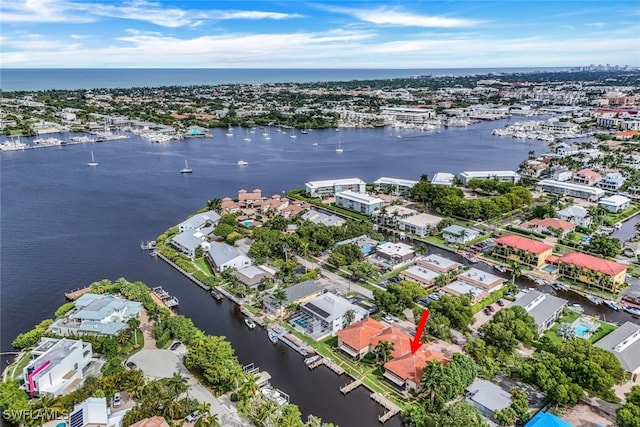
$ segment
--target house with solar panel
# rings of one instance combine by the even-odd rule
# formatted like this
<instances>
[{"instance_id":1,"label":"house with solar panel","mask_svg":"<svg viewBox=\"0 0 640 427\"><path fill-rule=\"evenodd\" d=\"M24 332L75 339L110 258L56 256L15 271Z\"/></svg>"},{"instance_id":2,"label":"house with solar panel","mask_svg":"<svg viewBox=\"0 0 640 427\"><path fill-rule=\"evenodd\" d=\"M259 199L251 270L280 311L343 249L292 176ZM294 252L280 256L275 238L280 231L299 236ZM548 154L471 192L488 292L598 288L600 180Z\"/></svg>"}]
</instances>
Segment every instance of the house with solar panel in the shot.
<instances>
[{"instance_id":1,"label":"house with solar panel","mask_svg":"<svg viewBox=\"0 0 640 427\"><path fill-rule=\"evenodd\" d=\"M294 328L316 340L332 335L346 327L367 317L369 313L366 309L352 303L346 299L332 293L325 293L300 305L300 310L291 318L290 323Z\"/></svg>"},{"instance_id":2,"label":"house with solar panel","mask_svg":"<svg viewBox=\"0 0 640 427\"><path fill-rule=\"evenodd\" d=\"M24 389L33 396L49 395L53 397L69 393L77 388L82 382L84 378L83 371L90 362L93 355L91 344L82 340L60 339L43 337L35 348L31 350L32 359L23 369L22 376Z\"/></svg>"}]
</instances>

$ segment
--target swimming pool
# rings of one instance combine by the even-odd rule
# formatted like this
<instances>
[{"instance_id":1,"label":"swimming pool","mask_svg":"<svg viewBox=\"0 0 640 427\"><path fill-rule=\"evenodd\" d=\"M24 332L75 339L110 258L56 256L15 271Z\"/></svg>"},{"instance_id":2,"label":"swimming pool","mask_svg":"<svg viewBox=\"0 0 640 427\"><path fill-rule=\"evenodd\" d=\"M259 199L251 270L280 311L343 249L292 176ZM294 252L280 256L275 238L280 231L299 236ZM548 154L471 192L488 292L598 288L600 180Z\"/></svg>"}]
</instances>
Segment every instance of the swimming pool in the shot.
<instances>
[{"instance_id":1,"label":"swimming pool","mask_svg":"<svg viewBox=\"0 0 640 427\"><path fill-rule=\"evenodd\" d=\"M559 268L553 265L549 264L541 269L549 273L554 274L558 269Z\"/></svg>"},{"instance_id":2,"label":"swimming pool","mask_svg":"<svg viewBox=\"0 0 640 427\"><path fill-rule=\"evenodd\" d=\"M303 328L307 328L308 324L308 320L306 319L295 319L294 322L295 323L301 327Z\"/></svg>"},{"instance_id":3,"label":"swimming pool","mask_svg":"<svg viewBox=\"0 0 640 427\"><path fill-rule=\"evenodd\" d=\"M587 325L582 324L578 324L574 329L576 336L581 338L585 338L589 335L591 331L591 327Z\"/></svg>"},{"instance_id":4,"label":"swimming pool","mask_svg":"<svg viewBox=\"0 0 640 427\"><path fill-rule=\"evenodd\" d=\"M246 220L241 223L247 227L253 227L253 221L251 220Z\"/></svg>"}]
</instances>

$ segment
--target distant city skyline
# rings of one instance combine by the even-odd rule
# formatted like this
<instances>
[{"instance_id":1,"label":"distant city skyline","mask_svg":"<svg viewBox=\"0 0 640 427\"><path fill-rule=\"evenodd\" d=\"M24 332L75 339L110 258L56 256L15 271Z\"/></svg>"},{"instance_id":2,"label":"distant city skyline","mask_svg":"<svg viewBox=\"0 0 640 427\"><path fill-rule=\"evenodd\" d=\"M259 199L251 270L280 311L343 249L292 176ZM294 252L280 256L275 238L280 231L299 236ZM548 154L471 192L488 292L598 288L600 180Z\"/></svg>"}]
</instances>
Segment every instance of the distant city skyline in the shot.
<instances>
[{"instance_id":1,"label":"distant city skyline","mask_svg":"<svg viewBox=\"0 0 640 427\"><path fill-rule=\"evenodd\" d=\"M5 0L0 3L0 66L8 68L394 68L488 68L511 67L570 67L602 64L639 66L640 53L640 4L630 1L450 1L292 1L154 1Z\"/></svg>"}]
</instances>

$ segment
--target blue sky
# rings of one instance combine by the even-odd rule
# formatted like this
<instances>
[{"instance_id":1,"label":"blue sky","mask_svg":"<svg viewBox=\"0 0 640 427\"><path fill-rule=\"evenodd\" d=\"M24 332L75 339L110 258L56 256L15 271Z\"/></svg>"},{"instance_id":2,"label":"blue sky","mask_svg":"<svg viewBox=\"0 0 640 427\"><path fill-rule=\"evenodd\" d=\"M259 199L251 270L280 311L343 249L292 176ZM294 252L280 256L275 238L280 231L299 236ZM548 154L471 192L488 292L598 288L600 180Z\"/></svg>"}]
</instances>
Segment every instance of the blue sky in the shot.
<instances>
[{"instance_id":1,"label":"blue sky","mask_svg":"<svg viewBox=\"0 0 640 427\"><path fill-rule=\"evenodd\" d=\"M603 64L639 66L640 61L640 1L567 0L563 1L474 1L307 1L301 0L228 1L198 0L185 1L1 0L0 5L0 67L118 68L123 67L150 68L451 68L572 66Z\"/></svg>"}]
</instances>

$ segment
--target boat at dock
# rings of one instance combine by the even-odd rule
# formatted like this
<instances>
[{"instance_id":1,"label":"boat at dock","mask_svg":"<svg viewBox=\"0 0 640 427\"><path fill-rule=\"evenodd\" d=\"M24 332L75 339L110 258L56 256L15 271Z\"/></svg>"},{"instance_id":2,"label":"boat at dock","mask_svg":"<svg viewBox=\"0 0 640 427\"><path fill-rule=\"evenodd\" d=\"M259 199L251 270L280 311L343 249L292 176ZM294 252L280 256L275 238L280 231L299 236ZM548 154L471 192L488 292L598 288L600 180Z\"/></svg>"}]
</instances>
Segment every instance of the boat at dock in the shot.
<instances>
[{"instance_id":1,"label":"boat at dock","mask_svg":"<svg viewBox=\"0 0 640 427\"><path fill-rule=\"evenodd\" d=\"M573 304L567 308L569 308L571 310L578 313L582 313L584 312L584 308L581 305L577 304Z\"/></svg>"},{"instance_id":2,"label":"boat at dock","mask_svg":"<svg viewBox=\"0 0 640 427\"><path fill-rule=\"evenodd\" d=\"M588 301L595 305L600 305L602 301L601 300L600 298L594 295L590 295L588 294L584 296Z\"/></svg>"},{"instance_id":3,"label":"boat at dock","mask_svg":"<svg viewBox=\"0 0 640 427\"><path fill-rule=\"evenodd\" d=\"M279 326L274 326L276 327L271 327L267 329L268 336L270 341L274 344L276 344L282 335L283 336L286 332L286 331L283 327Z\"/></svg>"},{"instance_id":4,"label":"boat at dock","mask_svg":"<svg viewBox=\"0 0 640 427\"><path fill-rule=\"evenodd\" d=\"M502 273L506 273L506 270L503 266L499 265L494 265L493 268L497 271Z\"/></svg>"},{"instance_id":5,"label":"boat at dock","mask_svg":"<svg viewBox=\"0 0 640 427\"><path fill-rule=\"evenodd\" d=\"M323 357L319 355L315 355L304 359L304 363L308 366L309 366L318 361Z\"/></svg>"},{"instance_id":6,"label":"boat at dock","mask_svg":"<svg viewBox=\"0 0 640 427\"><path fill-rule=\"evenodd\" d=\"M604 300L603 303L605 305L612 310L617 311L621 310L620 309L614 300Z\"/></svg>"},{"instance_id":7,"label":"boat at dock","mask_svg":"<svg viewBox=\"0 0 640 427\"><path fill-rule=\"evenodd\" d=\"M244 321L248 328L250 329L254 329L256 327L256 323L251 319L252 318L246 317Z\"/></svg>"},{"instance_id":8,"label":"boat at dock","mask_svg":"<svg viewBox=\"0 0 640 427\"><path fill-rule=\"evenodd\" d=\"M216 289L212 289L210 292L211 296L219 302L223 300L223 294L219 291Z\"/></svg>"},{"instance_id":9,"label":"boat at dock","mask_svg":"<svg viewBox=\"0 0 640 427\"><path fill-rule=\"evenodd\" d=\"M625 306L623 310L633 316L640 316L640 308L638 307L628 305L626 306Z\"/></svg>"},{"instance_id":10,"label":"boat at dock","mask_svg":"<svg viewBox=\"0 0 640 427\"><path fill-rule=\"evenodd\" d=\"M172 309L179 306L179 301L177 297L173 297L160 286L152 288L152 293L156 295L159 299L160 298L167 308Z\"/></svg>"}]
</instances>

